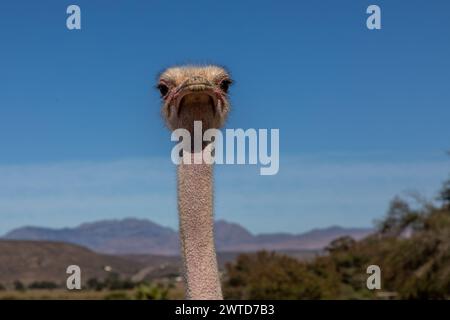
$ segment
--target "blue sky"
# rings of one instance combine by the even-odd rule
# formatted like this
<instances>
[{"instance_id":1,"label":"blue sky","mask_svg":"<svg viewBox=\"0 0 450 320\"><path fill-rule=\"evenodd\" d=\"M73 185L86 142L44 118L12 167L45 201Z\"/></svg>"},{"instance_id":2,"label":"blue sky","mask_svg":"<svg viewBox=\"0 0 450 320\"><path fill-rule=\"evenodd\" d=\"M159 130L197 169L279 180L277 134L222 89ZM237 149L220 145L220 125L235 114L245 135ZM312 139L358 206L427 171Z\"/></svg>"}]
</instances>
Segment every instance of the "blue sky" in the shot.
<instances>
[{"instance_id":1,"label":"blue sky","mask_svg":"<svg viewBox=\"0 0 450 320\"><path fill-rule=\"evenodd\" d=\"M233 108L227 128L280 128L280 174L272 177L260 176L254 166L221 166L216 169L216 216L220 218L241 223L253 232L300 231L336 224L347 226L368 226L385 212L388 202L394 195L414 190L433 196L450 170L446 149L450 149L450 80L450 3L446 1L268 1L169 1L49 1L19 1L0 3L0 233L21 225L72 226L85 221L132 216L143 217L176 228L175 171L169 157L172 144L161 119L159 97L154 87L157 73L169 65L184 63L218 63L229 68L236 82L231 91ZM377 3L382 9L382 31L369 31L365 26L367 5ZM82 14L82 31L68 31L65 25L67 5L79 4Z\"/></svg>"}]
</instances>

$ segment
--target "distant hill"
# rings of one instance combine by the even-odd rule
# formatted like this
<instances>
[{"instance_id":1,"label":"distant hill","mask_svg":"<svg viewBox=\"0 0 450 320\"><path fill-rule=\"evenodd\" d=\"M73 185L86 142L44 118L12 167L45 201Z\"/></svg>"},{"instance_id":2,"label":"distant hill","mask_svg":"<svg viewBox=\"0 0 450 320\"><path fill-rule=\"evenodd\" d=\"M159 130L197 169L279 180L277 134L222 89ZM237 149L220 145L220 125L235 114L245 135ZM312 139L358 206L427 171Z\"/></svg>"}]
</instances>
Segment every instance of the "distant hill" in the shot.
<instances>
[{"instance_id":1,"label":"distant hill","mask_svg":"<svg viewBox=\"0 0 450 320\"><path fill-rule=\"evenodd\" d=\"M0 283L7 285L17 280L26 284L35 281L51 281L58 284L64 284L68 276L65 271L69 265L77 265L81 268L83 282L90 278L96 278L101 279L107 276L106 266L111 267L113 271L125 276L131 276L137 272L142 266L142 264L135 262L130 263L130 261L121 257L105 255L96 253L88 249L76 245L64 243L41 241L30 241L0 240Z\"/></svg>"},{"instance_id":2,"label":"distant hill","mask_svg":"<svg viewBox=\"0 0 450 320\"><path fill-rule=\"evenodd\" d=\"M57 241L78 244L89 248L98 252L113 254L125 254L129 253L148 254L176 254L178 246L178 238L177 233L173 230L156 224L148 220L129 218L121 220L106 220L90 223L85 223L73 228L56 229L37 227L24 227L13 230L5 235L3 239L32 240L40 240Z\"/></svg>"},{"instance_id":3,"label":"distant hill","mask_svg":"<svg viewBox=\"0 0 450 320\"><path fill-rule=\"evenodd\" d=\"M82 224L78 227L70 228L56 229L37 227L24 227L13 230L6 234L2 239L29 240L41 240L67 242L81 245L98 252L110 254L141 254L178 255L179 249L178 233L174 230L157 224L145 219L126 218L122 220L107 220ZM218 251L227 252L249 252L263 249L280 251L293 250L318 250L322 249L335 239L346 235L358 240L368 235L372 229L362 228L346 228L335 226L323 229L317 229L298 235L285 233L265 234L254 235L238 224L220 220L215 223L216 246Z\"/></svg>"},{"instance_id":4,"label":"distant hill","mask_svg":"<svg viewBox=\"0 0 450 320\"><path fill-rule=\"evenodd\" d=\"M181 263L179 256L139 255L109 255L95 252L81 246L62 242L19 240L0 240L0 284L12 288L14 281L19 280L26 285L38 281L50 281L63 287L67 278L66 270L69 265L78 265L82 271L82 282L84 283L91 278L104 279L112 272L119 274L121 278L126 278L135 281L149 280L180 275ZM222 270L226 263L234 261L239 253L233 252L218 252L218 260L219 266ZM298 259L309 259L315 256L317 252L309 251L285 252ZM110 267L108 272L105 267Z\"/></svg>"}]
</instances>

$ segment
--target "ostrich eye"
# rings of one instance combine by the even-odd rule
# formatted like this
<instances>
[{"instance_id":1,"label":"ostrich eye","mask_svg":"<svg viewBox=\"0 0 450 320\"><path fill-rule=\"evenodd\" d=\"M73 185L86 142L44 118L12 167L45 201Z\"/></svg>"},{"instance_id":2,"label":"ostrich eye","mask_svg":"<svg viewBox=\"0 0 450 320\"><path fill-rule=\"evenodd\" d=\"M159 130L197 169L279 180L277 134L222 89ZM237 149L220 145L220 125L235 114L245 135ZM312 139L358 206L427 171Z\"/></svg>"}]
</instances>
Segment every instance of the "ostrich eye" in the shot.
<instances>
[{"instance_id":1,"label":"ostrich eye","mask_svg":"<svg viewBox=\"0 0 450 320\"><path fill-rule=\"evenodd\" d=\"M160 92L162 97L165 97L167 94L169 90L168 86L167 86L164 84L160 83L157 87Z\"/></svg>"},{"instance_id":2,"label":"ostrich eye","mask_svg":"<svg viewBox=\"0 0 450 320\"><path fill-rule=\"evenodd\" d=\"M220 88L221 88L223 92L228 93L229 87L232 83L233 82L229 79L224 79L226 80L222 80L220 84Z\"/></svg>"}]
</instances>

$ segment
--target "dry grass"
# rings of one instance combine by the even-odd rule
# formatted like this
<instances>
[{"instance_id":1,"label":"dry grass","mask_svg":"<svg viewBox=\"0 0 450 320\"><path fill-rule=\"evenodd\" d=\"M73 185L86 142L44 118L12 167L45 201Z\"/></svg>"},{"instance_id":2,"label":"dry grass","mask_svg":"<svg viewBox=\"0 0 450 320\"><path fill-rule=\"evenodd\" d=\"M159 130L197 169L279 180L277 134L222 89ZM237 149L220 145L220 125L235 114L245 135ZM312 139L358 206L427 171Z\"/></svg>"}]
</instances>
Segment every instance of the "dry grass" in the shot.
<instances>
[{"instance_id":1,"label":"dry grass","mask_svg":"<svg viewBox=\"0 0 450 320\"><path fill-rule=\"evenodd\" d=\"M93 300L116 299L122 300L127 299L135 299L136 295L136 289L124 290L104 290L100 291L90 290L74 290L56 289L52 290L46 289L39 289L35 290L27 290L23 291L11 290L6 290L0 291L0 300ZM184 299L184 291L182 283L177 283L168 291L168 300L177 300Z\"/></svg>"}]
</instances>

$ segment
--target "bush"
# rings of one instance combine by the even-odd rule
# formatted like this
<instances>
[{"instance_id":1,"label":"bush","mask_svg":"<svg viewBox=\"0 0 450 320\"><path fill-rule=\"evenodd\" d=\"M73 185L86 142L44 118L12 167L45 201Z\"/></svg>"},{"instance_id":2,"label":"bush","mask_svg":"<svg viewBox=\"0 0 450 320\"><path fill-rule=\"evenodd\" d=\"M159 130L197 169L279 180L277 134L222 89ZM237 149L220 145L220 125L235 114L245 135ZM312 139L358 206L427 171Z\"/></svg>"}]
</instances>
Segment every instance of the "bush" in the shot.
<instances>
[{"instance_id":1,"label":"bush","mask_svg":"<svg viewBox=\"0 0 450 320\"><path fill-rule=\"evenodd\" d=\"M105 287L104 283L95 278L90 278L92 279L88 279L87 283L86 281L87 288L93 290L100 291Z\"/></svg>"},{"instance_id":2,"label":"bush","mask_svg":"<svg viewBox=\"0 0 450 320\"><path fill-rule=\"evenodd\" d=\"M59 287L56 283L49 281L35 281L28 286L29 289L55 289Z\"/></svg>"},{"instance_id":3,"label":"bush","mask_svg":"<svg viewBox=\"0 0 450 320\"><path fill-rule=\"evenodd\" d=\"M104 287L110 290L124 290L131 289L135 287L135 283L128 279L120 279L120 276L116 273L110 273L103 283Z\"/></svg>"},{"instance_id":4,"label":"bush","mask_svg":"<svg viewBox=\"0 0 450 320\"><path fill-rule=\"evenodd\" d=\"M128 279L121 279L117 273L112 273L107 276L103 282L95 278L89 279L86 284L89 289L93 290L100 291L104 289L113 290L124 290L133 289L137 284Z\"/></svg>"},{"instance_id":5,"label":"bush","mask_svg":"<svg viewBox=\"0 0 450 320\"><path fill-rule=\"evenodd\" d=\"M447 180L444 184L440 193L439 199L443 202L444 207L450 208L450 180Z\"/></svg>"},{"instance_id":6,"label":"bush","mask_svg":"<svg viewBox=\"0 0 450 320\"><path fill-rule=\"evenodd\" d=\"M26 289L24 284L21 281L17 280L15 281L14 282L14 286L15 290L20 291L25 291L25 289Z\"/></svg>"},{"instance_id":7,"label":"bush","mask_svg":"<svg viewBox=\"0 0 450 320\"><path fill-rule=\"evenodd\" d=\"M337 278L334 270L327 265L323 264L319 264L314 268L293 258L283 255L264 251L254 254L243 254L238 257L236 263L226 265L227 274L224 284L224 294L227 299L313 299L330 298L336 295L336 283Z\"/></svg>"},{"instance_id":8,"label":"bush","mask_svg":"<svg viewBox=\"0 0 450 320\"><path fill-rule=\"evenodd\" d=\"M140 284L142 285L139 285L135 294L135 299L140 300L163 300L167 299L168 293L168 288L160 284L156 285Z\"/></svg>"}]
</instances>

